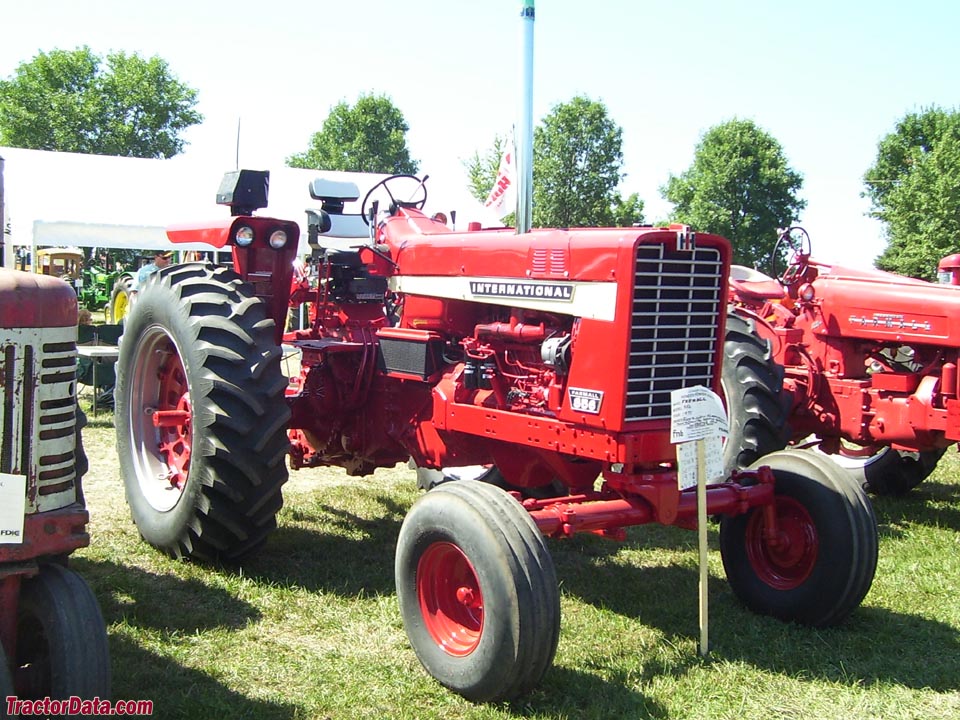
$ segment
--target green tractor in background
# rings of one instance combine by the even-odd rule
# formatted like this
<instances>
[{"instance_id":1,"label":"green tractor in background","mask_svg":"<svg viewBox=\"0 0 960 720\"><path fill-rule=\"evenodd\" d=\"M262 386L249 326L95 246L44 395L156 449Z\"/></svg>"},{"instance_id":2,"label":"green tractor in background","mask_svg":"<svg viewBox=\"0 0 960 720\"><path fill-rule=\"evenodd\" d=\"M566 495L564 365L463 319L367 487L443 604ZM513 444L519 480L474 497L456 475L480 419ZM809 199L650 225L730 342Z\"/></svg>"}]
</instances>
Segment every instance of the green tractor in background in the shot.
<instances>
[{"instance_id":1,"label":"green tractor in background","mask_svg":"<svg viewBox=\"0 0 960 720\"><path fill-rule=\"evenodd\" d=\"M136 280L135 272L124 270L120 262L105 252L90 251L90 257L86 259L84 251L79 248L45 248L37 250L37 262L34 268L35 272L59 277L73 285L77 293L80 306L93 312L106 308L105 319L108 324L118 324L126 315Z\"/></svg>"}]
</instances>

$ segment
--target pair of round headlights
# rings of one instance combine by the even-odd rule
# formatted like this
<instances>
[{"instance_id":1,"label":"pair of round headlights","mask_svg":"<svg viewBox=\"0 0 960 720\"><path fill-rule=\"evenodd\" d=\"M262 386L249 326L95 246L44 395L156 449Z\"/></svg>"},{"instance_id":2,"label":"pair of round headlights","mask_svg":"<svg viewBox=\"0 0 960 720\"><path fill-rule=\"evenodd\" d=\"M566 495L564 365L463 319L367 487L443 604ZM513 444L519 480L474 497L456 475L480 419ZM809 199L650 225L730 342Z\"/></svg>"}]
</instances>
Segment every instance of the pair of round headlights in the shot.
<instances>
[{"instance_id":1,"label":"pair of round headlights","mask_svg":"<svg viewBox=\"0 0 960 720\"><path fill-rule=\"evenodd\" d=\"M241 247L247 247L251 245L256 237L252 227L244 225L236 229L234 240L237 245ZM282 248L286 245L288 237L286 232L280 228L272 231L269 237L268 242L273 249L278 250Z\"/></svg>"}]
</instances>

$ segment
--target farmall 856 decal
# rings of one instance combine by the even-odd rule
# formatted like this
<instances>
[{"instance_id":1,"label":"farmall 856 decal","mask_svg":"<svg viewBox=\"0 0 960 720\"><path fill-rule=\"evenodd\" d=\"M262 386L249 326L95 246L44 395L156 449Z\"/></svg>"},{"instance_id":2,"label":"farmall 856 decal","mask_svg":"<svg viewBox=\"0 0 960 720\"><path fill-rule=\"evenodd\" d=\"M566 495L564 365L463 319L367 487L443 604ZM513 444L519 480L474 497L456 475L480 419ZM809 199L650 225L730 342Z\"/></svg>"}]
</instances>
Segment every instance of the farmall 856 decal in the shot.
<instances>
[{"instance_id":1,"label":"farmall 856 decal","mask_svg":"<svg viewBox=\"0 0 960 720\"><path fill-rule=\"evenodd\" d=\"M568 394L570 406L574 411L595 415L600 413L603 397L603 392L596 390L568 387Z\"/></svg>"}]
</instances>

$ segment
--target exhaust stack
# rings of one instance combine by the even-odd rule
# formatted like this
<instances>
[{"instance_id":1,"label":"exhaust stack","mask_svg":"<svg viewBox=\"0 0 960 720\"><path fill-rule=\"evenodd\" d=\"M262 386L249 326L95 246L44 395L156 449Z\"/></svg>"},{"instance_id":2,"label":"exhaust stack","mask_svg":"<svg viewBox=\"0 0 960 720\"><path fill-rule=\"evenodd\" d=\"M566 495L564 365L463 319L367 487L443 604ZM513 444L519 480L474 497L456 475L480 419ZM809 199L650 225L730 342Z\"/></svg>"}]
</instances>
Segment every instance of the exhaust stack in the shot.
<instances>
[{"instance_id":1,"label":"exhaust stack","mask_svg":"<svg viewBox=\"0 0 960 720\"><path fill-rule=\"evenodd\" d=\"M521 14L521 70L519 114L515 139L516 147L517 194L516 228L517 234L529 232L532 227L533 157L533 48L535 15L534 0L522 0Z\"/></svg>"}]
</instances>

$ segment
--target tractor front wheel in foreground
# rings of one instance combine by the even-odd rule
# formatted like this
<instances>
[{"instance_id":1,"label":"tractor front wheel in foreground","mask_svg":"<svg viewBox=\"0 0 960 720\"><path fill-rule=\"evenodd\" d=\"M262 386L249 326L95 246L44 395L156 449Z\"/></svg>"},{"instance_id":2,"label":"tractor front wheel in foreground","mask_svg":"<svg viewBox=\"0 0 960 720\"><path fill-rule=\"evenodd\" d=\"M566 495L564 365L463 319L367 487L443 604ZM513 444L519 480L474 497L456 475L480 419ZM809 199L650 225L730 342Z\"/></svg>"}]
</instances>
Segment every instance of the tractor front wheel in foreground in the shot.
<instances>
[{"instance_id":1,"label":"tractor front wheel in foreground","mask_svg":"<svg viewBox=\"0 0 960 720\"><path fill-rule=\"evenodd\" d=\"M558 642L560 622L559 590L553 564L542 536L532 519L519 503L501 489L482 482L444 482L418 500L405 519L397 542L396 581L400 608L408 638L425 669L442 684L474 702L502 701L522 694L537 685L552 662Z\"/></svg>"},{"instance_id":2,"label":"tractor front wheel in foreground","mask_svg":"<svg viewBox=\"0 0 960 720\"><path fill-rule=\"evenodd\" d=\"M281 488L287 478L285 458L288 447L285 428L290 413L283 396L287 382L280 369L281 348L274 342L274 324L264 303L233 271L201 262L166 267L141 291L127 318L118 361L115 393L117 449L131 514L143 539L172 556L234 563L258 549L276 525L275 517L282 504Z\"/></svg>"},{"instance_id":3,"label":"tractor front wheel in foreground","mask_svg":"<svg viewBox=\"0 0 960 720\"><path fill-rule=\"evenodd\" d=\"M110 697L110 661L106 628L95 596L81 576L57 564L45 564L37 575L24 581L21 589L17 619L16 659L12 664L16 694L23 698L38 699L65 699L75 696L86 699Z\"/></svg>"},{"instance_id":4,"label":"tractor front wheel in foreground","mask_svg":"<svg viewBox=\"0 0 960 720\"><path fill-rule=\"evenodd\" d=\"M745 514L722 518L720 530L720 549L728 581L735 595L754 612L817 627L829 626L840 622L858 606L870 588L876 568L878 543L876 519L866 494L847 472L828 459L806 451L788 450L769 454L756 464L770 465L775 477L775 499L776 537L770 536L766 507L758 507Z\"/></svg>"},{"instance_id":5,"label":"tractor front wheel in foreground","mask_svg":"<svg viewBox=\"0 0 960 720\"><path fill-rule=\"evenodd\" d=\"M16 694L12 679L11 670L3 646L0 644L0 702L4 703L0 712L0 717L4 720L7 718L5 704L5 698Z\"/></svg>"}]
</instances>

